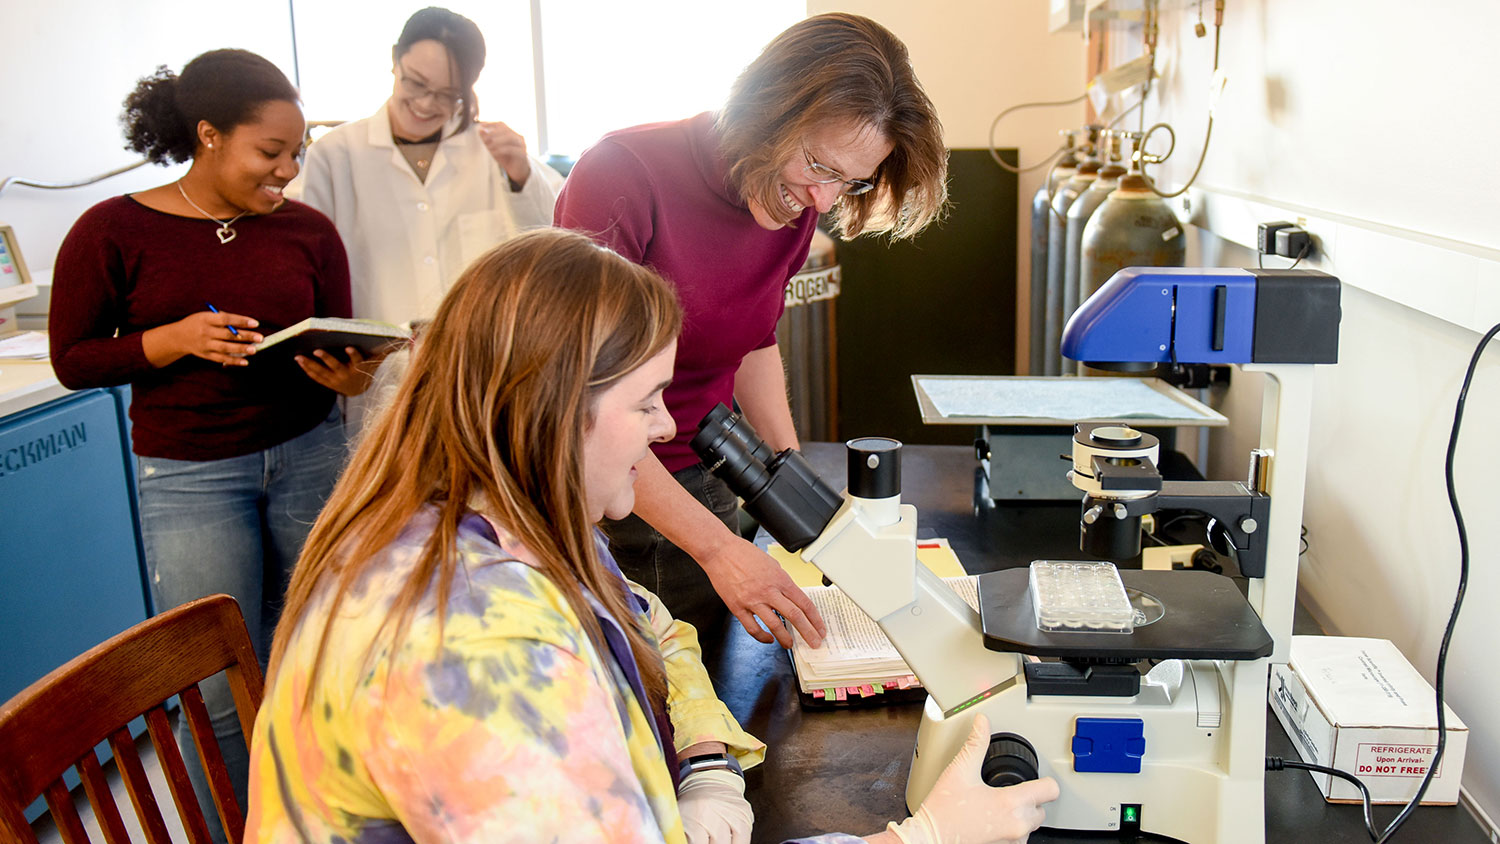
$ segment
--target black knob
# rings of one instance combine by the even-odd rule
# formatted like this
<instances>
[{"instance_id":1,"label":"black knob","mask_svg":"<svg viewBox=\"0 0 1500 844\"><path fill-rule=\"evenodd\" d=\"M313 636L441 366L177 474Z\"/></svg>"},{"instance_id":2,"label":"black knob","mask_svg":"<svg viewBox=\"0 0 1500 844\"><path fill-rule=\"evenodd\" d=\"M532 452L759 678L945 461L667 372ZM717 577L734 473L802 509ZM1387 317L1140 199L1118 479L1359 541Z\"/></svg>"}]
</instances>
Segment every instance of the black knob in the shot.
<instances>
[{"instance_id":1,"label":"black knob","mask_svg":"<svg viewBox=\"0 0 1500 844\"><path fill-rule=\"evenodd\" d=\"M981 770L982 780L991 787L1003 787L1038 779L1039 775L1036 752L1024 738L1011 733L997 733L992 735Z\"/></svg>"}]
</instances>

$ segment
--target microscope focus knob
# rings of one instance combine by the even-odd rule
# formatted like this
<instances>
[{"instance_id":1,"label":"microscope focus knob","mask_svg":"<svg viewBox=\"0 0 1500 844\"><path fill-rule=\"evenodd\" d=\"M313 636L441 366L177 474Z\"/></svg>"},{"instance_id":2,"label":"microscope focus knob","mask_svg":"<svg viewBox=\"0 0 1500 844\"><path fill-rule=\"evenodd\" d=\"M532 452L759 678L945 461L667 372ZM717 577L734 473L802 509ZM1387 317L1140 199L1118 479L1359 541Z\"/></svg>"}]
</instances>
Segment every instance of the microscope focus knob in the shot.
<instances>
[{"instance_id":1,"label":"microscope focus knob","mask_svg":"<svg viewBox=\"0 0 1500 844\"><path fill-rule=\"evenodd\" d=\"M1036 752L1029 742L1014 733L997 733L992 735L981 770L982 780L989 786L1002 787L1038 779L1039 775Z\"/></svg>"}]
</instances>

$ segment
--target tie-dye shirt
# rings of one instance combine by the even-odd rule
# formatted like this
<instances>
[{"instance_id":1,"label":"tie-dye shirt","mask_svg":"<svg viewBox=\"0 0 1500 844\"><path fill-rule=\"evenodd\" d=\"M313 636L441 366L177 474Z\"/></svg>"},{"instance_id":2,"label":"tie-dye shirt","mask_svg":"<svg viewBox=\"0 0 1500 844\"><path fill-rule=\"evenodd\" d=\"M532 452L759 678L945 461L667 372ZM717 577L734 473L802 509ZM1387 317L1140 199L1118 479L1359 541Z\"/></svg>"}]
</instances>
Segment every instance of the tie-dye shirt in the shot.
<instances>
[{"instance_id":1,"label":"tie-dye shirt","mask_svg":"<svg viewBox=\"0 0 1500 844\"><path fill-rule=\"evenodd\" d=\"M651 724L615 659L595 649L562 592L526 561L525 549L475 514L463 519L457 539L457 565L440 642L433 590L424 598L392 660L392 631L381 623L436 524L435 509L418 513L347 596L333 627L310 707L303 704L332 590L314 596L266 693L252 741L248 842L312 844L395 842L685 842L671 777ZM659 600L632 585L647 601L667 669L670 714L678 750L705 741L722 741L746 768L762 761L765 745L744 731L711 689L692 626L669 619ZM854 841L846 836L824 836L820 842Z\"/></svg>"}]
</instances>

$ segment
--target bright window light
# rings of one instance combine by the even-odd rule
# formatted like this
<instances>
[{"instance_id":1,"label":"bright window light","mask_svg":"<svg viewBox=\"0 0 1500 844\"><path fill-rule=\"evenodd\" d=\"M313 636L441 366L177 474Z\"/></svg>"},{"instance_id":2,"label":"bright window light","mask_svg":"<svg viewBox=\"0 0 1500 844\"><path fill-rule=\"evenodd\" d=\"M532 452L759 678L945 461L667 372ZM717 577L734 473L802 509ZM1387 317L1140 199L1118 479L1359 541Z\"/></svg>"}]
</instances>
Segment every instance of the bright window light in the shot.
<instances>
[{"instance_id":1,"label":"bright window light","mask_svg":"<svg viewBox=\"0 0 1500 844\"><path fill-rule=\"evenodd\" d=\"M348 121L370 116L390 97L393 88L392 49L406 20L426 3L388 0L364 0L353 14L349 4L340 0L294 0L293 8L297 45L298 68L305 111L308 121ZM447 2L443 6L476 22L485 38L487 60L476 86L481 121L504 121L527 139L529 149L535 152L538 137L532 65L530 9L524 0L472 2Z\"/></svg>"},{"instance_id":2,"label":"bright window light","mask_svg":"<svg viewBox=\"0 0 1500 844\"><path fill-rule=\"evenodd\" d=\"M532 47L531 4L522 0L471 2L448 2L444 6L475 21L485 36L488 62L476 86L482 121L504 121L526 138L531 151L576 156L607 131L647 122L679 119L720 106L734 78L772 37L805 15L806 0L630 0L540 0L547 127L539 127ZM305 111L310 121L348 121L374 114L392 90L391 49L405 21L421 4L366 0L354 15L342 0L293 0L299 76ZM545 134L548 149L541 149L540 138Z\"/></svg>"},{"instance_id":3,"label":"bright window light","mask_svg":"<svg viewBox=\"0 0 1500 844\"><path fill-rule=\"evenodd\" d=\"M775 35L805 16L806 0L753 0L747 3L724 0L542 0L542 23L549 147L551 152L576 156L608 131L641 123L685 118L721 105L733 80Z\"/></svg>"}]
</instances>

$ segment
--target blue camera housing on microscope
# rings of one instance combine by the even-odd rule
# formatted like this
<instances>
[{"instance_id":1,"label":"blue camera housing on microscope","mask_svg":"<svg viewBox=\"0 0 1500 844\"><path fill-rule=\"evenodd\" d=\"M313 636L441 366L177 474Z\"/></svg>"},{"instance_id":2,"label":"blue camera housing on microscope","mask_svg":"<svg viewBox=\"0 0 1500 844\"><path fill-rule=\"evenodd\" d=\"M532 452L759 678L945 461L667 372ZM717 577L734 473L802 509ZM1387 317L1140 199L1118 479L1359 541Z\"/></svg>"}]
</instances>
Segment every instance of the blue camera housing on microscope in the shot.
<instances>
[{"instance_id":1,"label":"blue camera housing on microscope","mask_svg":"<svg viewBox=\"0 0 1500 844\"><path fill-rule=\"evenodd\" d=\"M1334 277L1316 270L1269 270L1159 267L1122 269L1075 311L1063 331L1061 351L1065 357L1104 369L1143 368L1153 364L1330 363L1337 362L1340 282Z\"/></svg>"}]
</instances>

